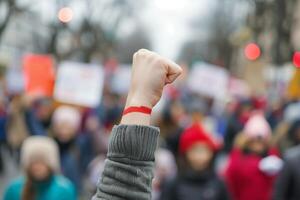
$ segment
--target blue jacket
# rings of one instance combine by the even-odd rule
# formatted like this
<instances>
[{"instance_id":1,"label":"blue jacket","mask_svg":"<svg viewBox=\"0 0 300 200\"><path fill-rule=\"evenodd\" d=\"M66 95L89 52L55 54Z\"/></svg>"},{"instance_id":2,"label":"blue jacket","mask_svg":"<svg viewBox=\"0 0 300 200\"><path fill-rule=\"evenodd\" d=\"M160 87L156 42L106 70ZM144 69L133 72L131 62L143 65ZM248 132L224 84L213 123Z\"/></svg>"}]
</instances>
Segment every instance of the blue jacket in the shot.
<instances>
[{"instance_id":1,"label":"blue jacket","mask_svg":"<svg viewBox=\"0 0 300 200\"><path fill-rule=\"evenodd\" d=\"M62 200L76 200L75 188L74 187L70 181L62 176L56 175L55 175L48 181L44 183L35 186L36 190L36 194L37 196L35 200L53 200L57 199ZM21 200L22 191L24 186L25 180L24 176L13 181L8 187L4 193L4 196L3 200Z\"/></svg>"}]
</instances>

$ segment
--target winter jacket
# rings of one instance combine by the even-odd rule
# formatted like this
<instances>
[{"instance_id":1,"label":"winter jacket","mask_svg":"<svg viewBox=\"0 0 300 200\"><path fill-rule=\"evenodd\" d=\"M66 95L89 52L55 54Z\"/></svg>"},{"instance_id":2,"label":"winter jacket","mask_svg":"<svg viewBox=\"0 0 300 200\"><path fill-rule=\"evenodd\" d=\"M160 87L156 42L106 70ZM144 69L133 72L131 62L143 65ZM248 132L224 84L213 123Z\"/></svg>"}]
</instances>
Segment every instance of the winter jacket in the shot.
<instances>
[{"instance_id":1,"label":"winter jacket","mask_svg":"<svg viewBox=\"0 0 300 200\"><path fill-rule=\"evenodd\" d=\"M275 186L275 190L273 196L273 200L299 200L300 198L300 168L299 170L300 162L300 145L288 150L285 157L285 163L283 168L277 179Z\"/></svg>"},{"instance_id":2,"label":"winter jacket","mask_svg":"<svg viewBox=\"0 0 300 200\"><path fill-rule=\"evenodd\" d=\"M6 132L7 118L6 114L0 111L0 142L6 142Z\"/></svg>"},{"instance_id":3,"label":"winter jacket","mask_svg":"<svg viewBox=\"0 0 300 200\"><path fill-rule=\"evenodd\" d=\"M199 174L189 171L181 176L170 182L165 184L161 195L160 200L228 200L230 199L226 188L224 183L212 172L207 172Z\"/></svg>"},{"instance_id":4,"label":"winter jacket","mask_svg":"<svg viewBox=\"0 0 300 200\"><path fill-rule=\"evenodd\" d=\"M157 141L159 133L159 129L151 126L127 125L120 125L113 128L106 161L103 173L97 187L97 193L94 195L93 200L123 200L127 199L134 200L151 200L151 188L153 176L154 158L154 153L157 145Z\"/></svg>"},{"instance_id":5,"label":"winter jacket","mask_svg":"<svg viewBox=\"0 0 300 200\"><path fill-rule=\"evenodd\" d=\"M25 120L27 128L31 135L47 135L47 130L43 123L39 121L35 115L34 111L32 110L25 110Z\"/></svg>"},{"instance_id":6,"label":"winter jacket","mask_svg":"<svg viewBox=\"0 0 300 200\"><path fill-rule=\"evenodd\" d=\"M74 187L73 186L70 181L63 177L58 175L55 175L48 181L41 184L37 184L33 187L36 189L35 193L37 196L35 200L53 200L57 199L62 200L76 200L76 196ZM25 182L25 179L26 178L22 177L12 182L5 191L3 200L21 200L21 197Z\"/></svg>"},{"instance_id":7,"label":"winter jacket","mask_svg":"<svg viewBox=\"0 0 300 200\"><path fill-rule=\"evenodd\" d=\"M262 172L259 168L259 163L263 157L255 154L247 153L241 150L237 149L233 149L230 156L229 160L229 164L225 174L227 184L234 200L270 200L271 198L273 184L275 180L275 176L268 175ZM267 155L278 155L276 149L268 152Z\"/></svg>"}]
</instances>

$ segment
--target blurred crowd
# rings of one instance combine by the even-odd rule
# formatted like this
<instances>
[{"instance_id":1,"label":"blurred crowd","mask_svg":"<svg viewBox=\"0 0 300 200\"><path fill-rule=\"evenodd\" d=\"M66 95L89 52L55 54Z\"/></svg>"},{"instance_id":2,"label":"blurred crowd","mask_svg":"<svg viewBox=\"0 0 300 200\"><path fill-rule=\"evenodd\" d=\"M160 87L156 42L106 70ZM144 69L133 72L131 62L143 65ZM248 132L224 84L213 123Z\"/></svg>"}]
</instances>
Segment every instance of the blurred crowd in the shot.
<instances>
[{"instance_id":1,"label":"blurred crowd","mask_svg":"<svg viewBox=\"0 0 300 200\"><path fill-rule=\"evenodd\" d=\"M218 106L213 98L194 93L186 87L185 82L182 80L173 86L168 86L164 92L163 100L153 112L153 125L160 127L161 137L156 155L156 160L153 184L153 200L224 200L228 199L239 200L277 200L300 199L300 171L298 167L300 163L300 99L288 99L280 96L276 101L272 101L266 96L251 95L247 97L234 97L224 100L223 106ZM107 150L110 131L113 126L119 123L127 95L114 93L106 79L101 104L96 108L87 108L59 103L49 97L4 92L0 101L0 174L5 172L6 161L3 156L3 152L8 152L24 175L8 183L4 195L4 200L12 200L16 199L15 195L21 192L23 200L29 200L36 194L39 200L56 199L70 200L84 198L90 198L95 192L97 184L104 166Z\"/></svg>"},{"instance_id":2,"label":"blurred crowd","mask_svg":"<svg viewBox=\"0 0 300 200\"><path fill-rule=\"evenodd\" d=\"M162 134L161 150L157 151L156 168L156 175L154 183L155 198L163 200L204 199L266 200L271 199L279 200L290 199L299 199L299 174L300 146L300 100L287 100L283 98L276 102L272 103L265 97L252 96L246 99L234 99L227 103L223 112L214 113L210 107L210 100L196 95L191 94L186 102L178 99L170 99L159 122Z\"/></svg>"}]
</instances>

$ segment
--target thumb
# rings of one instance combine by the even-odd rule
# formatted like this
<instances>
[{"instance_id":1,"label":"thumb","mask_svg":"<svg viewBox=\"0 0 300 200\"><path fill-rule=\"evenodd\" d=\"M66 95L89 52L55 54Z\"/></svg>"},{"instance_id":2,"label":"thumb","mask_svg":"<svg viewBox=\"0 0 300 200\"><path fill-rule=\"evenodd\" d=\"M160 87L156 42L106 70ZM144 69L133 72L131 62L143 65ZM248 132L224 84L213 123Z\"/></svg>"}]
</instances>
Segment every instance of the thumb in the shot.
<instances>
[{"instance_id":1,"label":"thumb","mask_svg":"<svg viewBox=\"0 0 300 200\"><path fill-rule=\"evenodd\" d=\"M169 84L175 81L177 78L182 72L182 68L178 65L175 63L171 61L168 61L167 64L168 64L168 68L166 69L168 69L166 77L166 81L165 84Z\"/></svg>"}]
</instances>

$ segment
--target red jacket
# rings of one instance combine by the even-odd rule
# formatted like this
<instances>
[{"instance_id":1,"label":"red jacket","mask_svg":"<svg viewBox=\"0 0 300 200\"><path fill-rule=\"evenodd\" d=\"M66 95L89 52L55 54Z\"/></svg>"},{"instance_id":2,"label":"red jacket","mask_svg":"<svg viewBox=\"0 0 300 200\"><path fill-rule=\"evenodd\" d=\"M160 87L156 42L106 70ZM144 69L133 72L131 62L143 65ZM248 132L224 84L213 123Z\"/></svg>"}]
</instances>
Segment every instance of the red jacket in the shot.
<instances>
[{"instance_id":1,"label":"red jacket","mask_svg":"<svg viewBox=\"0 0 300 200\"><path fill-rule=\"evenodd\" d=\"M226 170L225 175L225 179L227 183L229 189L234 200L270 200L272 192L273 184L276 176L271 176L267 175L260 171L259 167L259 163L262 157L254 154L246 154L239 149L235 149L231 151L228 168ZM269 151L269 155L278 155L278 151L274 150Z\"/></svg>"}]
</instances>

